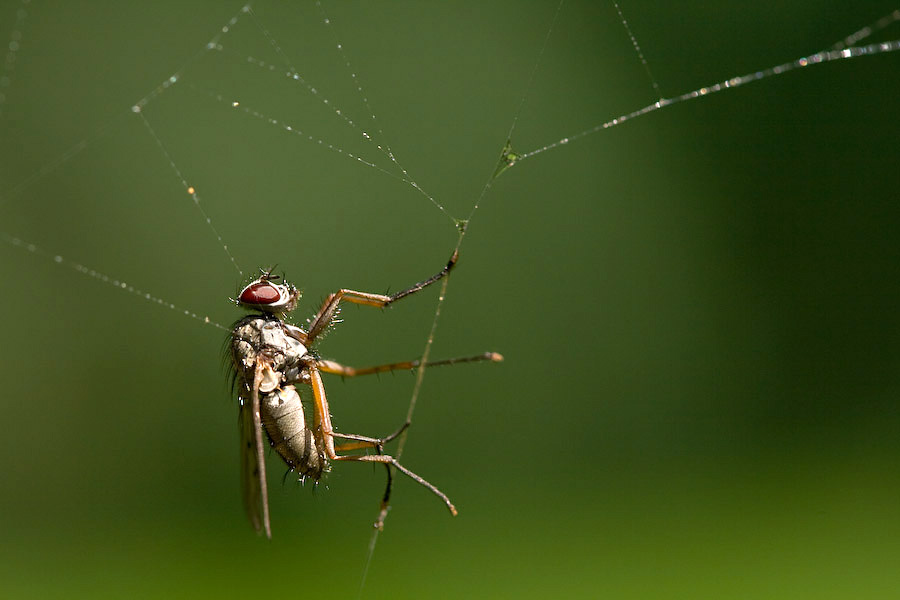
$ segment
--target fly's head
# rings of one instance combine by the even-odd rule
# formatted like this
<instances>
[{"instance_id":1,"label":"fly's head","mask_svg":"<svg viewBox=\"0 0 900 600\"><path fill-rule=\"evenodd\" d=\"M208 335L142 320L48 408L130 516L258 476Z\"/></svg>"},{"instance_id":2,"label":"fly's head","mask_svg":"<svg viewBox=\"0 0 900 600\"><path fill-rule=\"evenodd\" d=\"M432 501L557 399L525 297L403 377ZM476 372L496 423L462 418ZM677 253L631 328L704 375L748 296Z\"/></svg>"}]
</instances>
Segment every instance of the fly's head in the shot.
<instances>
[{"instance_id":1,"label":"fly's head","mask_svg":"<svg viewBox=\"0 0 900 600\"><path fill-rule=\"evenodd\" d=\"M273 275L271 268L242 289L235 301L238 305L244 308L278 316L294 311L301 292L286 281L278 282L281 276Z\"/></svg>"}]
</instances>

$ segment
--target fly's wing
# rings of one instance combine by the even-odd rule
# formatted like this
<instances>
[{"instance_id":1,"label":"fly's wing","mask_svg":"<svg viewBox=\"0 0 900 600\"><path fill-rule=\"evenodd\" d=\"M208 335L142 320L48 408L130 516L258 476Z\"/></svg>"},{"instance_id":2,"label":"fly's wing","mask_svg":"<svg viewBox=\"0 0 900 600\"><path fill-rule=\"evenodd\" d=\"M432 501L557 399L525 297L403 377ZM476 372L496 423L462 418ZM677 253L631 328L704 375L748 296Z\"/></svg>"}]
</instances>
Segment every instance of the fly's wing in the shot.
<instances>
[{"instance_id":1,"label":"fly's wing","mask_svg":"<svg viewBox=\"0 0 900 600\"><path fill-rule=\"evenodd\" d=\"M258 532L262 529L263 520L262 494L259 482L259 466L256 459L255 436L254 438L252 411L250 404L249 393L242 393L240 400L241 405L239 416L240 444L241 488L243 502L246 513L254 529Z\"/></svg>"},{"instance_id":2,"label":"fly's wing","mask_svg":"<svg viewBox=\"0 0 900 600\"><path fill-rule=\"evenodd\" d=\"M240 440L241 481L243 501L248 518L256 531L265 530L267 537L271 537L264 454L263 436L260 412L259 389L262 371L261 365L257 365L254 381L249 387L244 383L241 387L239 423Z\"/></svg>"}]
</instances>

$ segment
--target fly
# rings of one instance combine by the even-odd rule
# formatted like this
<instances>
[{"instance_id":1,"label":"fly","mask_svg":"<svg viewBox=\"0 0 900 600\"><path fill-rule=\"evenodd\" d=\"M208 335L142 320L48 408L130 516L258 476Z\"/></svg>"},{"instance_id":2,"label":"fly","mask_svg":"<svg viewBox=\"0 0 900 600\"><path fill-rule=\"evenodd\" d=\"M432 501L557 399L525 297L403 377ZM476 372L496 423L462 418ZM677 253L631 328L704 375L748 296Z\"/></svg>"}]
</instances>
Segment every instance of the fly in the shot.
<instances>
[{"instance_id":1,"label":"fly","mask_svg":"<svg viewBox=\"0 0 900 600\"><path fill-rule=\"evenodd\" d=\"M399 430L383 438L336 432L333 427L322 377L323 373L350 377L419 367L422 361L416 360L362 368L356 368L320 358L314 349L317 339L334 324L342 301L383 308L444 278L456 263L458 253L454 252L445 267L435 275L393 295L386 295L343 289L329 295L306 329L287 323L284 317L296 308L301 292L268 270L241 291L235 303L255 312L237 321L232 330L230 346L240 404L241 483L245 509L253 527L271 537L265 465L265 438L290 470L299 473L302 478L317 481L329 470L331 461L382 463L387 467L388 480L381 506L387 506L391 489L391 466L426 488L442 500L452 515L458 514L450 499L435 486L400 464L395 458L384 453L384 444L397 437L410 423L405 423ZM480 355L427 362L425 366L481 361L503 361L500 353L488 352ZM310 388L312 415L306 415L298 389ZM362 450L374 450L374 454L357 454Z\"/></svg>"}]
</instances>

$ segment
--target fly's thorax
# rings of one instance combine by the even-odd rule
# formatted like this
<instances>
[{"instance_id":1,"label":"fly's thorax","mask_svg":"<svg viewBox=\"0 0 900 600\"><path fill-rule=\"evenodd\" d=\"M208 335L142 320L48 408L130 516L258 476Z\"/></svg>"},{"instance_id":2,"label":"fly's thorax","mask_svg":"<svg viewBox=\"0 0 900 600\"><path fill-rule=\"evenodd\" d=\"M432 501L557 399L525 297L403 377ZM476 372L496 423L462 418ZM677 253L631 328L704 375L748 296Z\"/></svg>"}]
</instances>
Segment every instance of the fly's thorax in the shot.
<instances>
[{"instance_id":1,"label":"fly's thorax","mask_svg":"<svg viewBox=\"0 0 900 600\"><path fill-rule=\"evenodd\" d=\"M299 381L303 358L308 354L307 348L296 338L287 333L295 328L279 320L258 315L252 315L239 320L232 332L231 348L235 367L247 381L252 381L257 357L262 353L274 371L282 374L293 373L292 381Z\"/></svg>"}]
</instances>

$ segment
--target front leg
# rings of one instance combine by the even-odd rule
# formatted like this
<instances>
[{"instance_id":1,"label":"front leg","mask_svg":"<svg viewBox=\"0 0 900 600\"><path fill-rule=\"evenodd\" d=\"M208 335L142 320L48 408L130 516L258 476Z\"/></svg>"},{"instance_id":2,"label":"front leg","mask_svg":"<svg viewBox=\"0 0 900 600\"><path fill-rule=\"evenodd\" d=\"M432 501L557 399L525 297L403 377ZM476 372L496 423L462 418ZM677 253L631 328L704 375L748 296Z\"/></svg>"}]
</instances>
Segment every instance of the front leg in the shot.
<instances>
[{"instance_id":1,"label":"front leg","mask_svg":"<svg viewBox=\"0 0 900 600\"><path fill-rule=\"evenodd\" d=\"M328 297L319 311L311 322L307 337L311 345L317 336L326 330L335 316L341 301L345 300L352 303L383 308L398 300L421 290L446 276L454 266L458 258L458 251L455 250L444 268L435 275L393 295L387 295L356 291L349 289L342 289Z\"/></svg>"}]
</instances>

